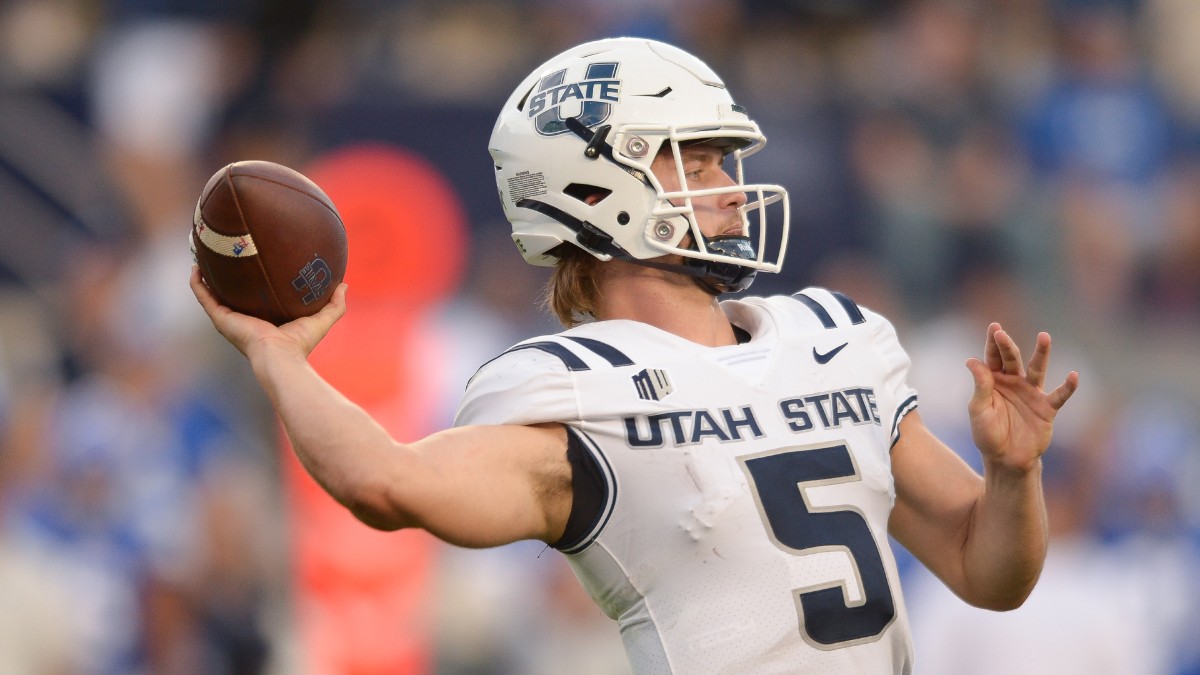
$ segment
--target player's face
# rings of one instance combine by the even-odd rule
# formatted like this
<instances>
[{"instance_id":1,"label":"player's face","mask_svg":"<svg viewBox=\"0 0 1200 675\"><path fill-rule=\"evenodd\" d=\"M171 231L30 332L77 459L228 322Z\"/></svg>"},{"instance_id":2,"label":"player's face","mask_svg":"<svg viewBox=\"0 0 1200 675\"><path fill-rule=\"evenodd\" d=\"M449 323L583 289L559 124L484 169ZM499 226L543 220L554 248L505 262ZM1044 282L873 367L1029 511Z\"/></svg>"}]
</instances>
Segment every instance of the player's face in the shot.
<instances>
[{"instance_id":1,"label":"player's face","mask_svg":"<svg viewBox=\"0 0 1200 675\"><path fill-rule=\"evenodd\" d=\"M669 145L654 160L651 167L665 191L696 190L729 187L737 183L724 168L725 154L721 147L705 144L696 144L681 148L682 163L686 185L681 185ZM744 192L731 192L721 194L692 198L692 205L699 227L706 237L725 235L744 235L742 222L737 210L746 203L747 199Z\"/></svg>"}]
</instances>

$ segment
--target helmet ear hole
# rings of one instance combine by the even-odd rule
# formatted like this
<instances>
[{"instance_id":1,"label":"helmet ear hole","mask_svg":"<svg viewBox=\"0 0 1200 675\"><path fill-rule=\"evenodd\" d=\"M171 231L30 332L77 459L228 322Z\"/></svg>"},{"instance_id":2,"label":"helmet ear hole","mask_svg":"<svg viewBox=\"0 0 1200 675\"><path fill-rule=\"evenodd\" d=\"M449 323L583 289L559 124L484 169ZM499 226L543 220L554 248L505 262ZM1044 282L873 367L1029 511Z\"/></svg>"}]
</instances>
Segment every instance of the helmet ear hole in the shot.
<instances>
[{"instance_id":1,"label":"helmet ear hole","mask_svg":"<svg viewBox=\"0 0 1200 675\"><path fill-rule=\"evenodd\" d=\"M587 204L592 205L599 203L612 194L612 190L597 186L578 183L571 183L564 188L563 193Z\"/></svg>"},{"instance_id":2,"label":"helmet ear hole","mask_svg":"<svg viewBox=\"0 0 1200 675\"><path fill-rule=\"evenodd\" d=\"M621 211L617 216L617 220L618 224L623 225L627 225L630 221L630 217L627 212Z\"/></svg>"}]
</instances>

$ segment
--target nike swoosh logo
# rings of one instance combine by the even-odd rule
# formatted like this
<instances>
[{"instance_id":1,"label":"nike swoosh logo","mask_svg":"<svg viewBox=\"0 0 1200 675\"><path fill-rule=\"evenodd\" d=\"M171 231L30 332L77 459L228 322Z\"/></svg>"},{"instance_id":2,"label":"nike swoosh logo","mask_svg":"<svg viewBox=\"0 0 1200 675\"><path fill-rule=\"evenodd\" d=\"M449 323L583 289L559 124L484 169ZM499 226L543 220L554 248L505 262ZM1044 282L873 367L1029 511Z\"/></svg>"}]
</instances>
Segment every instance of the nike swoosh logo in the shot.
<instances>
[{"instance_id":1,"label":"nike swoosh logo","mask_svg":"<svg viewBox=\"0 0 1200 675\"><path fill-rule=\"evenodd\" d=\"M823 353L818 352L814 346L812 353L813 357L818 364L826 364L848 345L848 341L847 343L843 343L830 351Z\"/></svg>"}]
</instances>

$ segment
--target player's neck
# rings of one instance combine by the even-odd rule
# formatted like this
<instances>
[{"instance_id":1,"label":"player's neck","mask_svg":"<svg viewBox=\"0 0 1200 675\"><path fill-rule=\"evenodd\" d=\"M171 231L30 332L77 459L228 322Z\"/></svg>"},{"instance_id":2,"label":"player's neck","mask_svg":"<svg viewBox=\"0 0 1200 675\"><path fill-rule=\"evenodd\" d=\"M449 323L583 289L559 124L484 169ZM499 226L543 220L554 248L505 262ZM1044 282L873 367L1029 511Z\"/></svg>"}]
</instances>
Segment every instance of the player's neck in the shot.
<instances>
[{"instance_id":1,"label":"player's neck","mask_svg":"<svg viewBox=\"0 0 1200 675\"><path fill-rule=\"evenodd\" d=\"M714 296L705 291L691 278L681 274L652 269L618 261L611 261L605 264L601 280L601 300L597 319L623 319L643 322L698 344L715 347L736 344L737 340L731 325Z\"/></svg>"}]
</instances>

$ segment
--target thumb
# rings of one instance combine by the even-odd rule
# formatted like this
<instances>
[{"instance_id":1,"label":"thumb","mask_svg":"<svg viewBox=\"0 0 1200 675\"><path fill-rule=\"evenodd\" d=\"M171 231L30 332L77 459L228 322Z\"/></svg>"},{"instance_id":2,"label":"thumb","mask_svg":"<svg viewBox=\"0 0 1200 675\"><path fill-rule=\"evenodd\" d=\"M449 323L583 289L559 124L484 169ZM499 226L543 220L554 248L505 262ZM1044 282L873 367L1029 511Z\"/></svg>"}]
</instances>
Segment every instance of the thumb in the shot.
<instances>
[{"instance_id":1,"label":"thumb","mask_svg":"<svg viewBox=\"0 0 1200 675\"><path fill-rule=\"evenodd\" d=\"M977 358L969 358L965 364L971 373L974 381L974 391L968 405L968 410L973 414L980 412L990 404L994 386L994 375L992 370L985 364Z\"/></svg>"}]
</instances>

